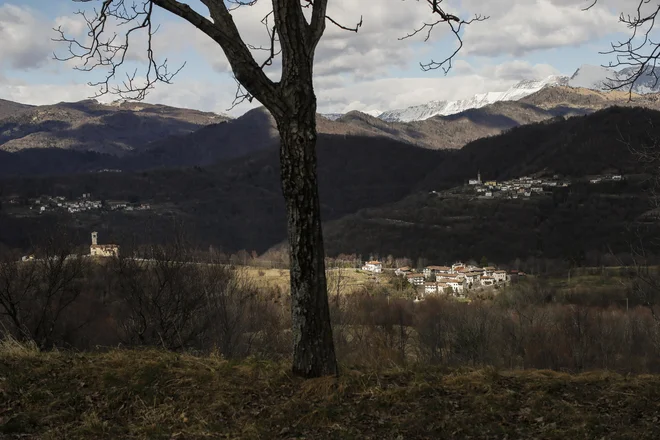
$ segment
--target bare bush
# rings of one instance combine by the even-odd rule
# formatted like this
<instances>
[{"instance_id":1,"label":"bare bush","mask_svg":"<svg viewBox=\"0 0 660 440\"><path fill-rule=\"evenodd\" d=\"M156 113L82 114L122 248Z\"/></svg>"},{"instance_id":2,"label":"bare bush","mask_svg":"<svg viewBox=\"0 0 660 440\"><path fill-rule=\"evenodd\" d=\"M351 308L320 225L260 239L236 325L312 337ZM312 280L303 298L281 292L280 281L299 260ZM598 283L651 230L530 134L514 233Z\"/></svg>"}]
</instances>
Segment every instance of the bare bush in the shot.
<instances>
[{"instance_id":1,"label":"bare bush","mask_svg":"<svg viewBox=\"0 0 660 440\"><path fill-rule=\"evenodd\" d=\"M81 310L75 317L71 312L74 305L80 298L84 290L86 277L89 271L89 264L84 259L72 254L69 247L60 245L54 240L50 240L46 246L37 252L38 259L22 261L17 253L5 253L0 260L0 308L2 329L17 339L33 341L42 349L50 348L54 345L64 343L68 337L88 323L85 313Z\"/></svg>"}]
</instances>

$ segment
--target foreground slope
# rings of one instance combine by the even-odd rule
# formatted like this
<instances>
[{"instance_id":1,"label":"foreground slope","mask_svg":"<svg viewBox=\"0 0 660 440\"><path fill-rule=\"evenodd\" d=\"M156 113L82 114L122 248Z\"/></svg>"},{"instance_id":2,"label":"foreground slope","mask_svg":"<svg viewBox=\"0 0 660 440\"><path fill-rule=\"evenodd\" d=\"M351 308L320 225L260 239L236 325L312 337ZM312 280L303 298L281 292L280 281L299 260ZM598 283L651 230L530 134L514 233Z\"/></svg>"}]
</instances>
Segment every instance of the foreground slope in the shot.
<instances>
[{"instance_id":1,"label":"foreground slope","mask_svg":"<svg viewBox=\"0 0 660 440\"><path fill-rule=\"evenodd\" d=\"M206 358L155 351L112 351L102 354L43 354L26 351L4 352L0 358L0 438L33 439L62 438L72 439L161 438L201 439L205 438L422 439L480 438L605 439L657 439L660 435L660 412L657 403L660 398L660 379L656 376L622 376L612 373L588 373L573 375L545 371L499 372L490 369L450 372L432 368L412 370L390 370L344 369L341 378L325 378L305 381L291 376L285 366L266 362L231 363L214 357Z\"/></svg>"}]
</instances>

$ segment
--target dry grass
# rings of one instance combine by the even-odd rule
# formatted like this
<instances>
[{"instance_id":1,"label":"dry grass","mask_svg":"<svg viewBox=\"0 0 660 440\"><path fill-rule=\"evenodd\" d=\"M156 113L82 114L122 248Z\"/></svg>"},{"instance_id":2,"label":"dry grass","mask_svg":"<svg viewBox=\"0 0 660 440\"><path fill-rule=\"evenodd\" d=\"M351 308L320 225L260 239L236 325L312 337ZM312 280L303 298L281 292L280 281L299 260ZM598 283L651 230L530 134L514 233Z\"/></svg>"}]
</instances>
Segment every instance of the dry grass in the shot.
<instances>
[{"instance_id":1,"label":"dry grass","mask_svg":"<svg viewBox=\"0 0 660 440\"><path fill-rule=\"evenodd\" d=\"M152 350L136 351L117 350L94 354L39 353L32 349L19 350L13 343L0 352L0 438L59 439L190 439L222 438L269 439L277 438L338 439L484 438L549 439L654 439L660 438L660 378L653 376L626 377L605 372L570 375L546 371L500 372L493 369L450 371L428 368L375 372L345 368L341 377L305 381L291 376L285 365L254 360L232 363L216 357L196 357Z\"/></svg>"},{"instance_id":2,"label":"dry grass","mask_svg":"<svg viewBox=\"0 0 660 440\"><path fill-rule=\"evenodd\" d=\"M248 276L256 282L259 287L269 287L277 286L284 290L288 290L289 286L289 271L280 269L264 269L256 267L246 267L245 269ZM345 293L351 293L365 284L374 276L362 271L356 272L356 269L344 269L342 272L342 277L345 277L344 288ZM329 275L329 281L333 278Z\"/></svg>"}]
</instances>

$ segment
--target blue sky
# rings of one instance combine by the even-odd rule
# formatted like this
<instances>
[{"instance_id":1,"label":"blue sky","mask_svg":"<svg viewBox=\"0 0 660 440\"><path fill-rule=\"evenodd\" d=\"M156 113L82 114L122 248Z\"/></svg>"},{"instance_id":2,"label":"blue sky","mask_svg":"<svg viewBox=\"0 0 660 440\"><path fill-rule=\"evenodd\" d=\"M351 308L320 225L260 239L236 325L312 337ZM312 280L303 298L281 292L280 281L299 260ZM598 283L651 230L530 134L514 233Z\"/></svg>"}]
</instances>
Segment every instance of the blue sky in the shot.
<instances>
[{"instance_id":1,"label":"blue sky","mask_svg":"<svg viewBox=\"0 0 660 440\"><path fill-rule=\"evenodd\" d=\"M430 100L464 99L476 93L504 90L521 79L539 79L552 74L572 74L581 64L604 64L612 59L597 52L608 49L610 42L621 38L626 30L618 21L618 14L635 5L638 0L602 0L596 8L582 12L587 0L444 0L448 10L467 16L472 13L482 13L490 16L489 20L471 25L464 33L465 47L456 59L455 67L446 77L441 71L421 72L418 63L449 54L456 41L442 29L434 33L430 41L425 43L418 38L402 41L397 39L430 18L425 2L393 0L329 0L328 14L348 25L364 17L364 26L357 35L329 26L317 52L315 71L319 110L323 112L344 112L350 110L385 110L421 104ZM0 0L0 98L36 104L84 99L95 93L84 83L102 78L102 73L81 73L73 70L73 64L52 60L52 52L66 55L66 47L49 40L56 35L51 29L59 25L70 35L83 37L82 22L73 13L80 8L90 12L100 2L78 3L69 0ZM154 43L157 59L168 58L171 68L187 63L172 85L160 85L147 97L147 101L221 112L230 107L235 90L224 54L215 44L187 23L165 12L159 12L154 19L161 27ZM269 0L259 0L256 6L237 10L235 18L246 40L255 44L265 43L267 36L259 21L269 7ZM144 67L144 39L135 38L129 69ZM238 106L231 113L237 116L259 103ZM190 4L200 12L205 11L199 0L189 0ZM110 102L114 97L108 96L100 99Z\"/></svg>"}]
</instances>

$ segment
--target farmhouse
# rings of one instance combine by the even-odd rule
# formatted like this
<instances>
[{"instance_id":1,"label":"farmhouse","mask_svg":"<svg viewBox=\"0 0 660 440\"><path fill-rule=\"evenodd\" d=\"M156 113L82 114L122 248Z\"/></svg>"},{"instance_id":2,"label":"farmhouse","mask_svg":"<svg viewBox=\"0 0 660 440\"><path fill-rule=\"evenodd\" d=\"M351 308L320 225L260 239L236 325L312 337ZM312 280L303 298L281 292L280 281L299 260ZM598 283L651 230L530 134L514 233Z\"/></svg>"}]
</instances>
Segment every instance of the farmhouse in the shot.
<instances>
[{"instance_id":1,"label":"farmhouse","mask_svg":"<svg viewBox=\"0 0 660 440\"><path fill-rule=\"evenodd\" d=\"M378 261L367 261L362 268L362 270L369 271L375 273L381 273L382 271L382 263Z\"/></svg>"}]
</instances>

